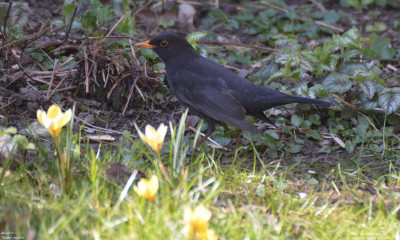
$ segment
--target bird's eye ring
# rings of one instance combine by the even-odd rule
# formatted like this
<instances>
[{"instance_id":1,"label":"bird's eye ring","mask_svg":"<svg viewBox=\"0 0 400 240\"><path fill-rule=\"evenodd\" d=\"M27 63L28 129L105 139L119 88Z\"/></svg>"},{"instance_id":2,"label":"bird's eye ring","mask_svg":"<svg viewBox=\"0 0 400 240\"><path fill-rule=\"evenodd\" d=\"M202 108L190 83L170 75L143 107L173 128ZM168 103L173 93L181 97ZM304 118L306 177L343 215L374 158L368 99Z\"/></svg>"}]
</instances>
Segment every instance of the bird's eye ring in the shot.
<instances>
[{"instance_id":1,"label":"bird's eye ring","mask_svg":"<svg viewBox=\"0 0 400 240\"><path fill-rule=\"evenodd\" d=\"M161 41L160 44L161 47L166 47L168 44L168 42L164 40L165 41Z\"/></svg>"}]
</instances>

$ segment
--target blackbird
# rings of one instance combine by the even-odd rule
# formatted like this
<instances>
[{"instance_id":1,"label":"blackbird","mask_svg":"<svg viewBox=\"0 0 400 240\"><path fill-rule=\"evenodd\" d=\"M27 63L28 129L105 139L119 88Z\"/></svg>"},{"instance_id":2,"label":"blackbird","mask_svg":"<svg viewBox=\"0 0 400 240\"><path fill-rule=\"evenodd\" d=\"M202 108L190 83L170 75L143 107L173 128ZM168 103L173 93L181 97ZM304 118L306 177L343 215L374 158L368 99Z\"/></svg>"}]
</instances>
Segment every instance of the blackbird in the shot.
<instances>
[{"instance_id":1,"label":"blackbird","mask_svg":"<svg viewBox=\"0 0 400 240\"><path fill-rule=\"evenodd\" d=\"M260 132L256 127L246 120L246 115L250 115L255 117L264 121L269 121L263 112L270 108L286 104L295 103L302 103L318 105L327 107L333 105L331 102L327 101L296 96L291 95L280 92L267 87L258 85L246 80L215 62L200 55L184 38L177 34L173 33L163 33L148 41L137 43L135 47L152 49L162 59L165 64L167 78L170 88L182 105L187 108L192 113L205 120L207 124L207 131L205 139L215 130L215 126L217 122L225 122L247 131L254 133Z\"/></svg>"}]
</instances>

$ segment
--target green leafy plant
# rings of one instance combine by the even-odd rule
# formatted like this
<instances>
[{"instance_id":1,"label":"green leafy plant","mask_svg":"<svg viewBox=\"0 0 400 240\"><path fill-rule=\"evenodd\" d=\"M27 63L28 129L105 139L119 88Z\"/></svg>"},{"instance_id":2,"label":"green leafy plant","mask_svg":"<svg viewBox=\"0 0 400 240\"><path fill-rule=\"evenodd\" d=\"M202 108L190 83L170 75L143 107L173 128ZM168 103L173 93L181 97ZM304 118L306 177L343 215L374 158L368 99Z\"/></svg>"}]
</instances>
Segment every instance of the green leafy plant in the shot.
<instances>
[{"instance_id":1,"label":"green leafy plant","mask_svg":"<svg viewBox=\"0 0 400 240\"><path fill-rule=\"evenodd\" d=\"M71 0L65 0L62 11L63 15L64 13L66 25L70 24L73 14L76 8L76 15L74 21L77 25L74 26L77 28L81 28L89 34L93 34L98 31L99 27L114 16L112 9L108 6L103 4L98 0L89 0L91 1L81 0L77 1ZM132 21L131 17L127 17L124 24L131 25ZM123 30L126 27L122 27Z\"/></svg>"},{"instance_id":2,"label":"green leafy plant","mask_svg":"<svg viewBox=\"0 0 400 240\"><path fill-rule=\"evenodd\" d=\"M5 129L4 130L0 129L0 159L6 159L10 157L13 158L18 151L24 154L27 150L34 150L36 149L35 144L29 141L26 136L19 134L17 134L17 129L14 127L10 127Z\"/></svg>"},{"instance_id":3,"label":"green leafy plant","mask_svg":"<svg viewBox=\"0 0 400 240\"><path fill-rule=\"evenodd\" d=\"M198 51L199 51L202 56L206 57L207 55L207 50L205 48L201 47L198 46L197 43L200 39L205 37L206 35L207 37L207 33L203 32L194 32L190 34L186 37L186 40Z\"/></svg>"}]
</instances>

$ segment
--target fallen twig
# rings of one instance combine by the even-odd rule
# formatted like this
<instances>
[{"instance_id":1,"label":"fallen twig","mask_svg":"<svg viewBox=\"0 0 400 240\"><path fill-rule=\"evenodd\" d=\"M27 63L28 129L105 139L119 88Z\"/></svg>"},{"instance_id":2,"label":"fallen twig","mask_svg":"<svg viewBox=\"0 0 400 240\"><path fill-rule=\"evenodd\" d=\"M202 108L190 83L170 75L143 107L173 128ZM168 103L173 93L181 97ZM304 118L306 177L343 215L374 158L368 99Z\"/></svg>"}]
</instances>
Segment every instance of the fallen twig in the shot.
<instances>
[{"instance_id":1,"label":"fallen twig","mask_svg":"<svg viewBox=\"0 0 400 240\"><path fill-rule=\"evenodd\" d=\"M87 50L88 52L88 47L87 45L84 52L85 64L85 85L86 93L89 93L89 68L88 57Z\"/></svg>"},{"instance_id":2,"label":"fallen twig","mask_svg":"<svg viewBox=\"0 0 400 240\"><path fill-rule=\"evenodd\" d=\"M378 58L351 58L349 59L360 60L371 61L375 60L385 62L400 62L400 59L394 59Z\"/></svg>"},{"instance_id":3,"label":"fallen twig","mask_svg":"<svg viewBox=\"0 0 400 240\"><path fill-rule=\"evenodd\" d=\"M129 104L131 98L133 94L136 83L139 78L139 76L137 76L134 81L130 89L130 91L125 105L123 110L122 115L125 115L125 113Z\"/></svg>"},{"instance_id":4,"label":"fallen twig","mask_svg":"<svg viewBox=\"0 0 400 240\"><path fill-rule=\"evenodd\" d=\"M70 90L75 89L78 87L76 86L70 86L72 87L67 87L60 89L54 89L53 91L54 93L59 92ZM43 90L40 92L49 92L47 90Z\"/></svg>"},{"instance_id":5,"label":"fallen twig","mask_svg":"<svg viewBox=\"0 0 400 240\"><path fill-rule=\"evenodd\" d=\"M123 15L117 22L117 24L116 22L110 31L109 31L105 37L106 37L106 38L110 36L112 32L114 32L115 29L121 22L126 16L127 15ZM106 39L105 38L100 41L101 42L102 42Z\"/></svg>"},{"instance_id":6,"label":"fallen twig","mask_svg":"<svg viewBox=\"0 0 400 240\"><path fill-rule=\"evenodd\" d=\"M372 121L370 121L368 117L363 113L362 112L361 110L347 102L335 94L331 93L332 96L350 108L356 111L364 117L376 131L379 131L375 125L374 125Z\"/></svg>"},{"instance_id":7,"label":"fallen twig","mask_svg":"<svg viewBox=\"0 0 400 240\"><path fill-rule=\"evenodd\" d=\"M58 57L55 61L53 66L53 70L50 81L48 88L47 95L47 99L51 98L50 97L50 92L52 85L54 81L56 71L57 67L57 65L59 60Z\"/></svg>"},{"instance_id":8,"label":"fallen twig","mask_svg":"<svg viewBox=\"0 0 400 240\"><path fill-rule=\"evenodd\" d=\"M68 72L60 81L53 90L48 97L49 100L56 92L56 91L61 85L64 81L72 72L72 70Z\"/></svg>"},{"instance_id":9,"label":"fallen twig","mask_svg":"<svg viewBox=\"0 0 400 240\"><path fill-rule=\"evenodd\" d=\"M344 29L340 27L330 24L320 21L316 21L308 17L304 16L298 16L298 20L299 19L306 22L308 21L312 21L316 24L322 26L333 29L334 30L341 33L344 32ZM275 10L286 14L290 12L289 11L273 4L263 1L259 3L266 6L267 6Z\"/></svg>"},{"instance_id":10,"label":"fallen twig","mask_svg":"<svg viewBox=\"0 0 400 240\"><path fill-rule=\"evenodd\" d=\"M226 150L226 151L230 149L224 147L209 137L206 139L208 140L218 148ZM198 130L192 127L190 127L188 128L203 137L206 135L202 133L197 131Z\"/></svg>"},{"instance_id":11,"label":"fallen twig","mask_svg":"<svg viewBox=\"0 0 400 240\"><path fill-rule=\"evenodd\" d=\"M258 49L270 52L276 52L274 53L280 52L277 50L260 46L254 45L245 44L237 43L229 43L223 42L205 41L199 41L196 43L200 44L213 45L219 45L236 46L242 47L253 48Z\"/></svg>"},{"instance_id":12,"label":"fallen twig","mask_svg":"<svg viewBox=\"0 0 400 240\"><path fill-rule=\"evenodd\" d=\"M7 22L11 9L13 3L14 2L10 1L7 11L6 15L4 19L3 28L3 39L2 44L4 45L5 42L7 42L7 34L6 32Z\"/></svg>"},{"instance_id":13,"label":"fallen twig","mask_svg":"<svg viewBox=\"0 0 400 240\"><path fill-rule=\"evenodd\" d=\"M139 60L138 60L135 52L133 46L131 39L129 37L129 42L132 54L134 61L135 66L138 67L140 66L140 64Z\"/></svg>"},{"instance_id":14,"label":"fallen twig","mask_svg":"<svg viewBox=\"0 0 400 240\"><path fill-rule=\"evenodd\" d=\"M72 27L73 23L77 10L77 8L79 7L75 6L72 16L70 20L69 26L67 31L66 34L66 35L63 42L64 44L67 41L70 33L70 31Z\"/></svg>"},{"instance_id":15,"label":"fallen twig","mask_svg":"<svg viewBox=\"0 0 400 240\"><path fill-rule=\"evenodd\" d=\"M130 76L134 74L133 73L130 73L126 74L123 76L116 82L114 84L110 90L107 95L107 99L109 99L111 95L114 90L118 85L121 81Z\"/></svg>"},{"instance_id":16,"label":"fallen twig","mask_svg":"<svg viewBox=\"0 0 400 240\"><path fill-rule=\"evenodd\" d=\"M0 49L11 46L17 44L24 43L25 41L32 40L32 41L38 38L45 33L51 29L53 27L49 27L44 29L38 31L38 32L28 35L22 38L6 44L1 46Z\"/></svg>"}]
</instances>

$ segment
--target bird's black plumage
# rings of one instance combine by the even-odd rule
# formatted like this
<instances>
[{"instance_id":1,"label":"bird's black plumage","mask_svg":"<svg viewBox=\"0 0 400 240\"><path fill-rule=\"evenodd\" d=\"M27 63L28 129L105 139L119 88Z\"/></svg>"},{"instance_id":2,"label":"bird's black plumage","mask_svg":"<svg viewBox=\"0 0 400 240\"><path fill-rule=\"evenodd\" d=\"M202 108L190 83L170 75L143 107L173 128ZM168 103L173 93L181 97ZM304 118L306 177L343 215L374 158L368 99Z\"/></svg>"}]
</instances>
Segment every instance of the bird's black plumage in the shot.
<instances>
[{"instance_id":1,"label":"bird's black plumage","mask_svg":"<svg viewBox=\"0 0 400 240\"><path fill-rule=\"evenodd\" d=\"M319 105L324 106L329 106L333 103L326 101L296 96L283 93L270 88L258 85L244 79L215 62L200 55L184 38L177 34L171 33L165 33L157 36L149 41L137 44L138 47L149 48L153 49L163 61L166 66L167 79L171 89L179 101L193 113L206 121L208 125L207 135L210 135L215 129L216 122L223 122L228 123L253 133L259 133L258 129L245 119L245 115L251 115L262 120L266 120L264 113L265 110L277 106L292 103L302 103Z\"/></svg>"}]
</instances>

